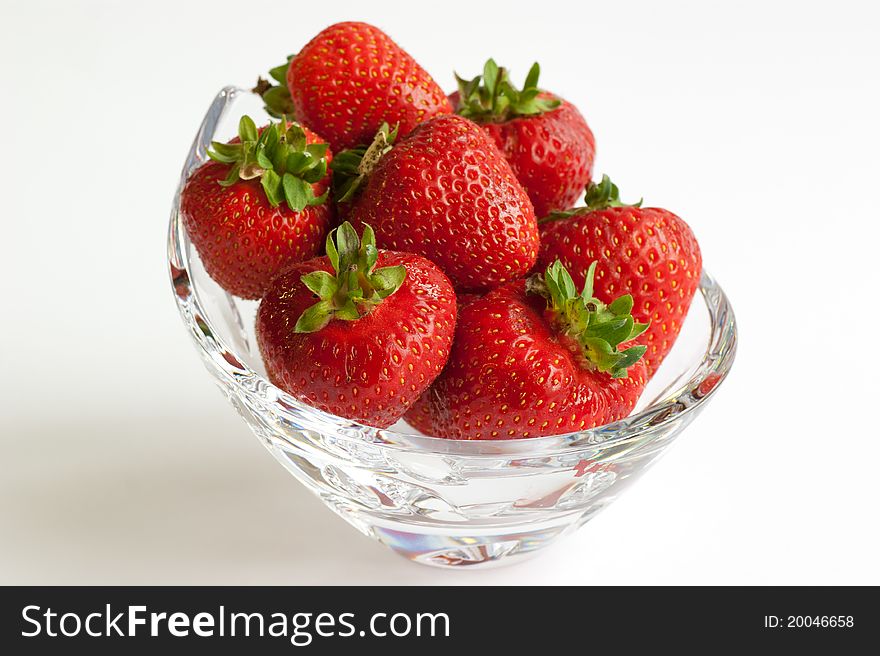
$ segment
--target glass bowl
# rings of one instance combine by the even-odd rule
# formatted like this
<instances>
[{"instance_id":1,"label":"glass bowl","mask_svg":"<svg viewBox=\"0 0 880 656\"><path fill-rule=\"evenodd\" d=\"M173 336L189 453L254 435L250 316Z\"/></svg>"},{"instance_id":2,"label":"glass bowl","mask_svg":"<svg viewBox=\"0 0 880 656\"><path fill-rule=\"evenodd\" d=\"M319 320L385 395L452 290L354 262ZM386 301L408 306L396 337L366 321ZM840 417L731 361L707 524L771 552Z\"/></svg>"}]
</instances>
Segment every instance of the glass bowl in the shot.
<instances>
[{"instance_id":1,"label":"glass bowl","mask_svg":"<svg viewBox=\"0 0 880 656\"><path fill-rule=\"evenodd\" d=\"M506 441L462 441L426 437L401 421L388 429L376 429L322 412L286 394L268 382L255 343L252 325L258 303L231 297L209 278L188 238L179 216L180 189L191 171L205 161L210 141L231 139L242 113L268 120L256 95L230 86L220 92L208 110L186 160L171 215L167 255L174 294L184 324L211 375L232 404L276 459L295 477L356 528L416 562L445 567L480 566L512 562L532 554L583 525L637 479L702 410L732 366L736 345L735 319L727 298L714 280L706 273L676 345L649 385L632 416L598 428L557 436Z\"/></svg>"}]
</instances>

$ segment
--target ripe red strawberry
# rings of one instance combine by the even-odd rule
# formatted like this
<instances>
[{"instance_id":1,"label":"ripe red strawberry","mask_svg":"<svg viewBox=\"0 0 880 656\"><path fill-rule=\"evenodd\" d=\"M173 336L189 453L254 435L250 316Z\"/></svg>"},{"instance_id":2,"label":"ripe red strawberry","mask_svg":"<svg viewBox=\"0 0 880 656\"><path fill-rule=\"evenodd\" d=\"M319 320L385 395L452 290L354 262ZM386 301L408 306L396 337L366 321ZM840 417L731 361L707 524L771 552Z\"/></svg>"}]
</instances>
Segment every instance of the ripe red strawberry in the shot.
<instances>
[{"instance_id":1,"label":"ripe red strawberry","mask_svg":"<svg viewBox=\"0 0 880 656\"><path fill-rule=\"evenodd\" d=\"M459 439L511 439L561 434L587 429L621 419L631 412L647 380L644 364L639 360L646 347L637 345L620 351L617 346L637 336L647 326L635 322L630 314L632 298L624 295L607 306L593 296L589 282L579 295L568 273L557 261L541 275L508 283L460 309L454 345L446 369L406 416L408 422L429 435Z\"/></svg>"},{"instance_id":2,"label":"ripe red strawberry","mask_svg":"<svg viewBox=\"0 0 880 656\"><path fill-rule=\"evenodd\" d=\"M594 137L584 118L574 105L537 87L540 68L536 62L529 72L522 90L516 89L509 81L507 71L490 59L484 67L483 75L471 80L458 79L459 91L449 96L457 113L481 124L507 159L518 179L528 193L539 218L554 210L567 209L577 202L591 178L595 152Z\"/></svg>"},{"instance_id":3,"label":"ripe red strawberry","mask_svg":"<svg viewBox=\"0 0 880 656\"><path fill-rule=\"evenodd\" d=\"M281 123L273 123L258 131L253 121L246 116L240 120L239 137L228 144L214 142L208 154L212 160L198 168L187 181L181 196L181 212L184 225L210 276L227 291L243 298L260 298L279 271L291 263L313 257L320 250L333 210L326 199L329 182L327 167L332 158L326 143L313 132L296 124L282 130Z\"/></svg>"},{"instance_id":4,"label":"ripe red strawberry","mask_svg":"<svg viewBox=\"0 0 880 656\"><path fill-rule=\"evenodd\" d=\"M259 306L256 323L257 342L270 380L292 395L324 411L376 427L387 427L399 419L439 374L447 360L452 343L457 312L454 291L448 278L431 262L414 254L377 250L373 231L365 225L361 242L348 221L327 237L327 255L294 265L277 278Z\"/></svg>"},{"instance_id":5,"label":"ripe red strawberry","mask_svg":"<svg viewBox=\"0 0 880 656\"><path fill-rule=\"evenodd\" d=\"M581 283L591 263L598 262L595 295L605 301L620 293L630 293L634 299L633 316L639 321L652 323L638 342L649 346L644 358L650 376L654 373L674 344L700 280L702 263L699 246L689 226L676 215L664 209L625 205L620 202L618 190L605 175L601 183L590 185L587 190L587 206L547 217L541 224L542 244L539 259L539 267L559 259L566 266L577 284Z\"/></svg>"},{"instance_id":6,"label":"ripe red strawberry","mask_svg":"<svg viewBox=\"0 0 880 656\"><path fill-rule=\"evenodd\" d=\"M285 75L280 81L287 86L289 93L261 82L255 90L263 95L270 109L280 114L292 111L297 119L326 137L335 151L370 142L382 123L398 124L402 135L407 134L419 123L435 115L452 113L452 108L446 95L425 70L407 53L378 28L361 22L342 22L326 28L311 40L298 54L291 57ZM280 79L277 69L273 69L272 76Z\"/></svg>"},{"instance_id":7,"label":"ripe red strawberry","mask_svg":"<svg viewBox=\"0 0 880 656\"><path fill-rule=\"evenodd\" d=\"M539 241L536 218L530 201L505 160L485 133L472 122L455 114L431 118L389 149L387 130L381 130L363 158L360 176L354 179L354 187L360 186L359 192L343 183L347 195L355 197L349 215L354 225L369 224L375 229L378 242L384 248L412 252L427 257L440 266L459 290L475 290L493 287L526 274L535 262ZM349 152L339 155L346 162Z\"/></svg>"}]
</instances>

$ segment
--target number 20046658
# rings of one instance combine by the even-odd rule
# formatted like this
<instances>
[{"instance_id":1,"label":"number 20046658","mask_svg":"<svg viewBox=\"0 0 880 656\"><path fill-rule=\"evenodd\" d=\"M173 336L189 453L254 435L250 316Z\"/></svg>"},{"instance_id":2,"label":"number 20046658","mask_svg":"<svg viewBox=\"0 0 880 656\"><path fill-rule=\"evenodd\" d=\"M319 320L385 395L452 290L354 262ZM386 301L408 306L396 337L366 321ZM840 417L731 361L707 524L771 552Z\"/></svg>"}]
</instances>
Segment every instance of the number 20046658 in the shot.
<instances>
[{"instance_id":1,"label":"number 20046658","mask_svg":"<svg viewBox=\"0 0 880 656\"><path fill-rule=\"evenodd\" d=\"M852 628L854 625L854 617L842 615L836 616L799 616L792 615L786 616L766 615L764 618L764 628Z\"/></svg>"}]
</instances>

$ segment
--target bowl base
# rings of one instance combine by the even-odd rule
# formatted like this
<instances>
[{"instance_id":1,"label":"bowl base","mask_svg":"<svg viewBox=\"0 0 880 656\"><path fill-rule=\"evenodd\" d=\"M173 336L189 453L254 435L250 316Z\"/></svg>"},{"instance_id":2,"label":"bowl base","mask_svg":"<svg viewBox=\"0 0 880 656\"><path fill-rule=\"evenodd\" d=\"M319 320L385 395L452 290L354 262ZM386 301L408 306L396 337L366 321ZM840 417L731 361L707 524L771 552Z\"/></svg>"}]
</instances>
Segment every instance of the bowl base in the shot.
<instances>
[{"instance_id":1,"label":"bowl base","mask_svg":"<svg viewBox=\"0 0 880 656\"><path fill-rule=\"evenodd\" d=\"M565 525L539 529L477 535L457 534L419 533L376 526L371 527L372 536L392 549L398 554L417 563L434 567L457 569L462 568L486 568L504 566L520 562L535 555L562 536L571 525L567 521Z\"/></svg>"}]
</instances>

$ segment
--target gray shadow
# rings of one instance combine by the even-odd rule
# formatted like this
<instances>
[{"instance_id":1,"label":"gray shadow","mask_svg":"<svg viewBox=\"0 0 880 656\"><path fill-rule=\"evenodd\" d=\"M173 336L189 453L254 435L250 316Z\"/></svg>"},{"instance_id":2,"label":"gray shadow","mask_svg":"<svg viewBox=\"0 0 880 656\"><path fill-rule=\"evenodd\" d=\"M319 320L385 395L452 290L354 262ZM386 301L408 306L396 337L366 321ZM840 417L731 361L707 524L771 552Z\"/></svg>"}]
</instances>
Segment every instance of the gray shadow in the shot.
<instances>
[{"instance_id":1,"label":"gray shadow","mask_svg":"<svg viewBox=\"0 0 880 656\"><path fill-rule=\"evenodd\" d=\"M444 573L410 563L348 525L279 466L235 415L225 412L207 425L174 417L156 417L139 422L112 417L71 422L33 422L12 428L3 440L7 456L0 481L0 555L0 584L395 584L436 582ZM449 583L464 582L457 575Z\"/></svg>"}]
</instances>

